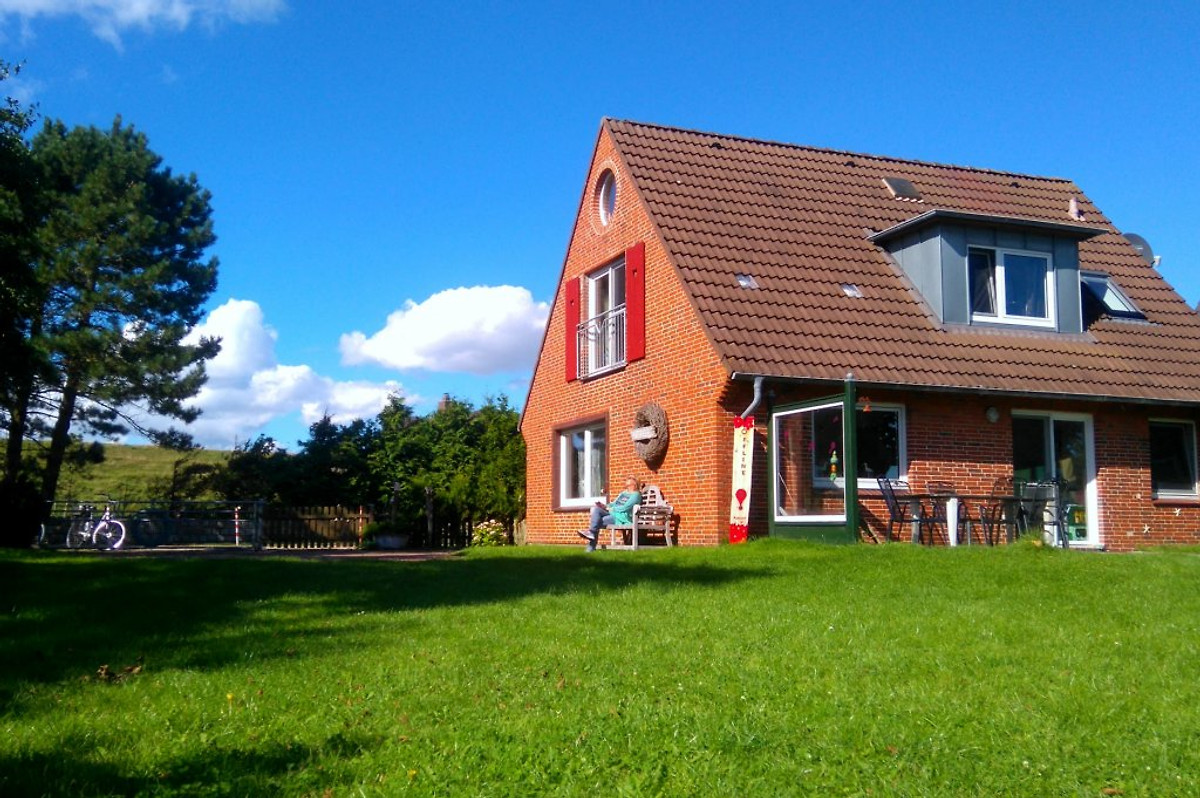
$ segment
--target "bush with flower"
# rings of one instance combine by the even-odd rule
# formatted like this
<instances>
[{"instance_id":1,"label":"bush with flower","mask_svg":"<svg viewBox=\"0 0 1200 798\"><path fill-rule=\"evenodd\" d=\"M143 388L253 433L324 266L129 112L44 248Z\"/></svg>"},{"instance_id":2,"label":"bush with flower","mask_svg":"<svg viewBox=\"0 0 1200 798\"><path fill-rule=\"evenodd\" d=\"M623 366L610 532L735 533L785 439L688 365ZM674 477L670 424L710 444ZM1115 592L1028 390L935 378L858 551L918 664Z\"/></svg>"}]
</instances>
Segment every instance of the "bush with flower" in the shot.
<instances>
[{"instance_id":1,"label":"bush with flower","mask_svg":"<svg viewBox=\"0 0 1200 798\"><path fill-rule=\"evenodd\" d=\"M472 531L471 546L500 546L507 545L509 541L508 533L503 523L493 519L488 519L475 525Z\"/></svg>"}]
</instances>

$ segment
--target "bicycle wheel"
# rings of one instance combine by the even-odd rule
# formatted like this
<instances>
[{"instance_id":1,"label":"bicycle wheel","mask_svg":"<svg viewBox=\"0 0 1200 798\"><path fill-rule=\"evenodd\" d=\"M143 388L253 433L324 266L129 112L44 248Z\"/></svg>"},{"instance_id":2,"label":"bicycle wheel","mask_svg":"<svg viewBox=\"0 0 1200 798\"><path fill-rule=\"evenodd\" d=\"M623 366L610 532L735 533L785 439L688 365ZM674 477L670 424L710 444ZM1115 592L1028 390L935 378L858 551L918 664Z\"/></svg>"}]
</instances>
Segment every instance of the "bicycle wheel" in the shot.
<instances>
[{"instance_id":1,"label":"bicycle wheel","mask_svg":"<svg viewBox=\"0 0 1200 798\"><path fill-rule=\"evenodd\" d=\"M66 535L65 542L65 546L70 549L76 549L90 544L92 540L92 535L88 523L79 519L71 522Z\"/></svg>"},{"instance_id":2,"label":"bicycle wheel","mask_svg":"<svg viewBox=\"0 0 1200 798\"><path fill-rule=\"evenodd\" d=\"M35 541L38 548L48 548L49 546L48 532L45 522L39 525L39 531Z\"/></svg>"},{"instance_id":3,"label":"bicycle wheel","mask_svg":"<svg viewBox=\"0 0 1200 798\"><path fill-rule=\"evenodd\" d=\"M108 550L119 549L125 541L126 529L119 520L101 520L96 526L93 536L93 541L97 549Z\"/></svg>"}]
</instances>

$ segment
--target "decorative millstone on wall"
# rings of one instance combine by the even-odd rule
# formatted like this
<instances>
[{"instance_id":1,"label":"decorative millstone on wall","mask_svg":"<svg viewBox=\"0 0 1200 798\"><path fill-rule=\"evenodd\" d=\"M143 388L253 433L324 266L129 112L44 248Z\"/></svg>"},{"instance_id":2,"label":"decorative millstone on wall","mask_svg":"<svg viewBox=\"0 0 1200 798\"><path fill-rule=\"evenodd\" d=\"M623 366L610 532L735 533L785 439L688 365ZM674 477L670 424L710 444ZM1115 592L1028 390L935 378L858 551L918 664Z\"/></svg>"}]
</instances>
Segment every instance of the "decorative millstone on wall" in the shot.
<instances>
[{"instance_id":1,"label":"decorative millstone on wall","mask_svg":"<svg viewBox=\"0 0 1200 798\"><path fill-rule=\"evenodd\" d=\"M652 402L645 404L635 412L634 425L631 435L637 455L652 468L657 467L665 455L669 441L669 429L666 413L660 405Z\"/></svg>"}]
</instances>

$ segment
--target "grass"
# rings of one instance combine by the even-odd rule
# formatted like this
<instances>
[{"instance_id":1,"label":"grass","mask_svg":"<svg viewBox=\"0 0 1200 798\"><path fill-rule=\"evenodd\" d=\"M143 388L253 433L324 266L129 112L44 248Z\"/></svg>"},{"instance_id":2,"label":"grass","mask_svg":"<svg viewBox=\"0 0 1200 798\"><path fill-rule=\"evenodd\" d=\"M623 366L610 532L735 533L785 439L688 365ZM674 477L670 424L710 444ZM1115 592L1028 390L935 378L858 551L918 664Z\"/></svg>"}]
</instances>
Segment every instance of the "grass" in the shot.
<instances>
[{"instance_id":1,"label":"grass","mask_svg":"<svg viewBox=\"0 0 1200 798\"><path fill-rule=\"evenodd\" d=\"M421 562L323 561L265 557L177 559L35 552L0 553L0 795L22 795L900 795L1163 796L1200 794L1200 591L1200 559L1193 551L1102 555L1025 547L930 550L911 546L840 547L764 541L736 548L584 553L539 547L474 551L452 560Z\"/></svg>"},{"instance_id":2,"label":"grass","mask_svg":"<svg viewBox=\"0 0 1200 798\"><path fill-rule=\"evenodd\" d=\"M60 500L94 500L108 495L119 501L138 501L165 496L174 472L192 464L222 465L229 456L228 452L212 450L199 450L185 454L156 446L104 443L105 460L101 463L81 467L69 466L64 468L56 494ZM214 493L199 498L216 498Z\"/></svg>"}]
</instances>

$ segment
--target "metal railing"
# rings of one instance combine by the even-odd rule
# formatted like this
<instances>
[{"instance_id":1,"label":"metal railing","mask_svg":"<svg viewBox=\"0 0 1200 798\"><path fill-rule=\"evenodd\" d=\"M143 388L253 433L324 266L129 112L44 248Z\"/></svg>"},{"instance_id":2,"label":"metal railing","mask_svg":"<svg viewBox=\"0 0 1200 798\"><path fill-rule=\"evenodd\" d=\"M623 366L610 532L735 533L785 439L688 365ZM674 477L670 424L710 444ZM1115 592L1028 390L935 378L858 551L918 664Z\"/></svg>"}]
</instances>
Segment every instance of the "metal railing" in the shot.
<instances>
[{"instance_id":1,"label":"metal railing","mask_svg":"<svg viewBox=\"0 0 1200 798\"><path fill-rule=\"evenodd\" d=\"M623 305L579 323L577 331L577 361L582 376L589 376L616 368L626 364L626 311Z\"/></svg>"},{"instance_id":2,"label":"metal railing","mask_svg":"<svg viewBox=\"0 0 1200 798\"><path fill-rule=\"evenodd\" d=\"M127 532L125 547L137 547L217 545L236 545L261 548L264 540L264 503L260 501L231 502L227 501L178 501L172 502L131 501L111 503L113 516L125 525ZM104 506L106 501L83 501L72 500L51 502L42 544L52 547L62 546L72 522L78 517L82 505Z\"/></svg>"}]
</instances>

